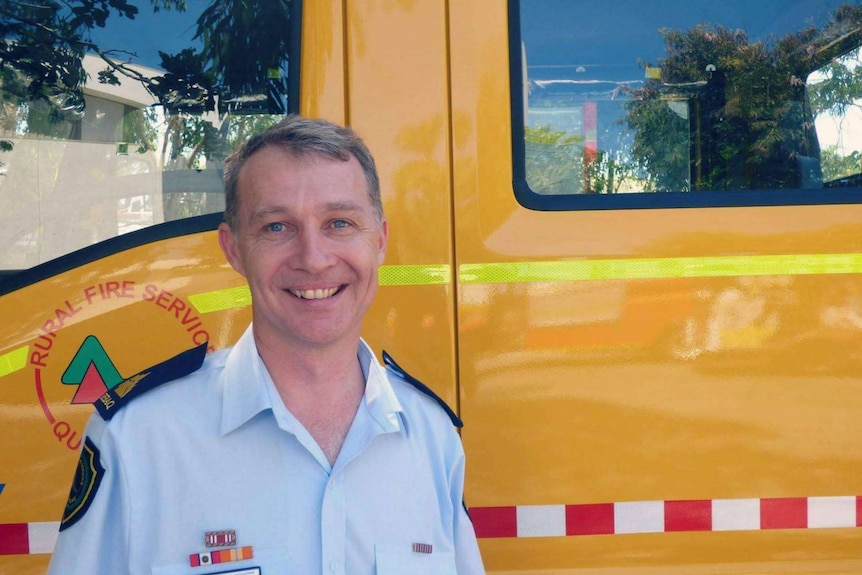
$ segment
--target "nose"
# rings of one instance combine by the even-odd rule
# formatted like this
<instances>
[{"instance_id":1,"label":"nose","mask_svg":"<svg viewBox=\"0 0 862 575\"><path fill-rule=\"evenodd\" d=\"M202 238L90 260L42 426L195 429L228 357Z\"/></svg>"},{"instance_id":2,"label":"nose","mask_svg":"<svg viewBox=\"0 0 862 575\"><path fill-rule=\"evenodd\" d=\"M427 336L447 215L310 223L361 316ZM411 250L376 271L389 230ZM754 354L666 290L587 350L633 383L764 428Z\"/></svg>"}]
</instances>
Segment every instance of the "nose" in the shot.
<instances>
[{"instance_id":1,"label":"nose","mask_svg":"<svg viewBox=\"0 0 862 575\"><path fill-rule=\"evenodd\" d=\"M296 237L293 265L295 269L304 271L313 274L321 272L331 266L334 260L334 256L329 245L329 241L320 231L313 229L305 229Z\"/></svg>"}]
</instances>

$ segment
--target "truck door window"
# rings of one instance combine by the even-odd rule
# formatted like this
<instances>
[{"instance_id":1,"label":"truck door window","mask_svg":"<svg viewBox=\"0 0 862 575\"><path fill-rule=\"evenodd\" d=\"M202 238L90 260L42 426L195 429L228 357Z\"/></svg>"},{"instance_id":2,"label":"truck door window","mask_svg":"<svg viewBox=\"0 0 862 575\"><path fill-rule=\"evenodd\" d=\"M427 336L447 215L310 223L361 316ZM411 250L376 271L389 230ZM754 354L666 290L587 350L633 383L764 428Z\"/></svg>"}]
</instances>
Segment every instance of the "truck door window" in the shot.
<instances>
[{"instance_id":1,"label":"truck door window","mask_svg":"<svg viewBox=\"0 0 862 575\"><path fill-rule=\"evenodd\" d=\"M647 2L612 0L602 3L510 0L510 53L515 194L524 206L541 209L751 205L845 201L856 180L843 180L843 197L835 194L836 164L850 164L860 152L852 137L862 86L862 74L857 73L858 48L862 41L862 6L833 0L797 0L789 2L678 0Z\"/></svg>"},{"instance_id":2,"label":"truck door window","mask_svg":"<svg viewBox=\"0 0 862 575\"><path fill-rule=\"evenodd\" d=\"M0 15L0 149L0 273L26 269L98 242L156 224L224 210L221 165L233 146L298 106L298 57L290 52L298 46L300 1L279 0L181 2L174 0L119 0L111 3L74 0L66 2L4 2Z\"/></svg>"}]
</instances>

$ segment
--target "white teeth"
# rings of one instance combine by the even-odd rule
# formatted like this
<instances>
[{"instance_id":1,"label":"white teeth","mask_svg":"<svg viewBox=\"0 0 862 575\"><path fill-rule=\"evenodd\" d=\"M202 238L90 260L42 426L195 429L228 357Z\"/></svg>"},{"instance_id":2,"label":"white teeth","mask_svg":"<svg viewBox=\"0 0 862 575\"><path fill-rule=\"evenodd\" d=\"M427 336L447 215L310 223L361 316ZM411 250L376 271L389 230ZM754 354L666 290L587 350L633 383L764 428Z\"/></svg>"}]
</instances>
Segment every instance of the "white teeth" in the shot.
<instances>
[{"instance_id":1,"label":"white teeth","mask_svg":"<svg viewBox=\"0 0 862 575\"><path fill-rule=\"evenodd\" d=\"M338 288L330 288L326 289L302 290L288 290L289 292L298 297L304 299L323 299L333 296L338 290Z\"/></svg>"}]
</instances>

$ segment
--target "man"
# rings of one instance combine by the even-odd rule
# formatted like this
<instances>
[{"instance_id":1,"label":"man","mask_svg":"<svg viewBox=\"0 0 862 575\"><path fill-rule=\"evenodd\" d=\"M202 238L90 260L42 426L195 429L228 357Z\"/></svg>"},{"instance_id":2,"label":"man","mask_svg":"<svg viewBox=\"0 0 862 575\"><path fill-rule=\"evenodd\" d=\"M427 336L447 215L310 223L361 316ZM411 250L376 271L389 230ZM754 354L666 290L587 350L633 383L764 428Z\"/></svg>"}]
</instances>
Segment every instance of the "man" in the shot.
<instances>
[{"instance_id":1,"label":"man","mask_svg":"<svg viewBox=\"0 0 862 575\"><path fill-rule=\"evenodd\" d=\"M208 355L198 370L168 383L160 383L197 367L205 349L192 350L132 378L138 383L127 394L96 402L100 413L91 419L49 573L172 575L182 573L288 574L471 574L484 573L473 529L463 503L464 454L452 421L435 396L395 365L385 370L359 336L363 317L375 295L388 236L374 160L354 132L326 122L291 116L250 141L225 162L226 209L218 240L230 264L247 279L252 295L253 323L233 348Z\"/></svg>"}]
</instances>

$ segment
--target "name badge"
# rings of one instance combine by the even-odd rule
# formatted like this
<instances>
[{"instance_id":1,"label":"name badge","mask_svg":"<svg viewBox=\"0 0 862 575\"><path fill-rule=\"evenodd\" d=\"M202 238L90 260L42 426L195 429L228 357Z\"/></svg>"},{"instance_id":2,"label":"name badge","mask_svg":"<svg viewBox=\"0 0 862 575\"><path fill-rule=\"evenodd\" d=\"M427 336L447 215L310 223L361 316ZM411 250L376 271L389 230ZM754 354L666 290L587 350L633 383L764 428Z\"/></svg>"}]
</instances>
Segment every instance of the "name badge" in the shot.
<instances>
[{"instance_id":1,"label":"name badge","mask_svg":"<svg viewBox=\"0 0 862 575\"><path fill-rule=\"evenodd\" d=\"M211 575L261 575L261 571L260 567L252 567L250 568L244 568L236 570L223 571Z\"/></svg>"}]
</instances>

